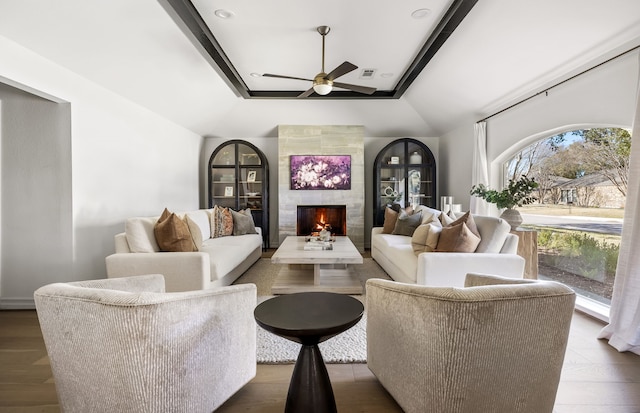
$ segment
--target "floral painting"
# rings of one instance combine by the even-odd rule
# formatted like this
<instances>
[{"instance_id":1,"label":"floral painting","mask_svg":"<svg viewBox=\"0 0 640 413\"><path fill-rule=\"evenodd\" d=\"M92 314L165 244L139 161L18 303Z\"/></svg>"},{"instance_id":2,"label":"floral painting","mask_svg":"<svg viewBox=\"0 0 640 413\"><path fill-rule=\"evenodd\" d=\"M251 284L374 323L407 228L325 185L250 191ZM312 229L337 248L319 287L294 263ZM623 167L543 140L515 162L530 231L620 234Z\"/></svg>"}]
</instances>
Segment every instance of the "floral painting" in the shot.
<instances>
[{"instance_id":1,"label":"floral painting","mask_svg":"<svg viewBox=\"0 0 640 413\"><path fill-rule=\"evenodd\" d=\"M351 155L292 155L290 159L291 173L291 189L296 190L347 190L351 189Z\"/></svg>"}]
</instances>

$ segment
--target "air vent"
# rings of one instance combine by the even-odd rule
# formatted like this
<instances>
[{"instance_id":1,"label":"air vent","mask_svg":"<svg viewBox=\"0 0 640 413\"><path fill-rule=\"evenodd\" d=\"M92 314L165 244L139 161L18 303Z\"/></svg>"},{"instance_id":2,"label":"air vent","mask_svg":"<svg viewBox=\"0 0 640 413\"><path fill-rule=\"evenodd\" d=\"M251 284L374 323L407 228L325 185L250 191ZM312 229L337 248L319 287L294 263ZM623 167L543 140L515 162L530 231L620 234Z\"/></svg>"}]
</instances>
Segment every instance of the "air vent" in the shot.
<instances>
[{"instance_id":1,"label":"air vent","mask_svg":"<svg viewBox=\"0 0 640 413\"><path fill-rule=\"evenodd\" d=\"M363 69L361 73L360 78L365 79L369 79L374 77L376 70L377 69Z\"/></svg>"}]
</instances>

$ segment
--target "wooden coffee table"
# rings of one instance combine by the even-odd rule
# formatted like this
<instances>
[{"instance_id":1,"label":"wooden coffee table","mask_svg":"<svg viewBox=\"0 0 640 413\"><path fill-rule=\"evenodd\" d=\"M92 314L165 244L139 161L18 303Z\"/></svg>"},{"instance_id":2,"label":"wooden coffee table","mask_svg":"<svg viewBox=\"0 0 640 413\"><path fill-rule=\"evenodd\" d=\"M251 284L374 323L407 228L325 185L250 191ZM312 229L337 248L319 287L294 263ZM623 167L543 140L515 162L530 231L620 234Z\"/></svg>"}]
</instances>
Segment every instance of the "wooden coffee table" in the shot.
<instances>
[{"instance_id":1,"label":"wooden coffee table","mask_svg":"<svg viewBox=\"0 0 640 413\"><path fill-rule=\"evenodd\" d=\"M344 294L363 294L363 286L350 269L349 264L363 264L363 257L347 236L339 236L334 239L333 250L305 251L306 236L287 236L270 260L275 264L286 264L280 271L272 286L272 294L285 294L314 291L319 292L332 292Z\"/></svg>"},{"instance_id":2,"label":"wooden coffee table","mask_svg":"<svg viewBox=\"0 0 640 413\"><path fill-rule=\"evenodd\" d=\"M363 317L364 307L360 301L347 295L318 292L312 292L279 296L265 301L257 306L254 312L255 322L268 331L295 342L302 344L292 375L284 413L336 413L335 399L327 370L320 351L318 344L345 331L355 325Z\"/></svg>"}]
</instances>

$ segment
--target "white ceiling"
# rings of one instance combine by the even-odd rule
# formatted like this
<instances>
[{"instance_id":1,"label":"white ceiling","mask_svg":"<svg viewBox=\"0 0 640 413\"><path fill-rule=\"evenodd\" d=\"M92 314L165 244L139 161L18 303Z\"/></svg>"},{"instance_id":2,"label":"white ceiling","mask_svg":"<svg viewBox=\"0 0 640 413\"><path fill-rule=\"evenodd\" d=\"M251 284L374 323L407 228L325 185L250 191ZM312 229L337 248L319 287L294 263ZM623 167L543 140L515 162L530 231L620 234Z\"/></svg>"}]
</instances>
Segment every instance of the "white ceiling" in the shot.
<instances>
[{"instance_id":1,"label":"white ceiling","mask_svg":"<svg viewBox=\"0 0 640 413\"><path fill-rule=\"evenodd\" d=\"M640 0L480 0L400 100L388 99L378 105L377 115L408 104L424 121L426 135L437 136L456 127L461 120L485 116L558 80L634 46L640 45ZM226 120L227 113L265 106L238 97L223 78L211 66L210 61L171 16L164 0L23 0L0 3L0 35L5 37L203 136L213 134ZM251 72L313 77L320 70L321 38L314 28L319 25L331 25L326 52L328 71L346 59L362 68L377 68L377 74L394 73L391 78L359 79L359 69L339 81L387 89L391 88L448 4L448 0L408 0L401 2L383 2L378 0L324 1L321 8L317 2L274 0L197 0L203 10L227 9L235 15L226 21L210 16L214 33L249 87L256 90L279 89L305 90L308 86L302 81L250 77ZM288 107L331 108L338 101L330 99L301 104L300 100L291 99ZM368 105L367 101L351 100L341 106L355 112ZM410 12L422 8L433 10L425 19L411 19ZM287 104L279 101L277 106L286 111ZM270 119L274 126L283 120Z\"/></svg>"}]
</instances>

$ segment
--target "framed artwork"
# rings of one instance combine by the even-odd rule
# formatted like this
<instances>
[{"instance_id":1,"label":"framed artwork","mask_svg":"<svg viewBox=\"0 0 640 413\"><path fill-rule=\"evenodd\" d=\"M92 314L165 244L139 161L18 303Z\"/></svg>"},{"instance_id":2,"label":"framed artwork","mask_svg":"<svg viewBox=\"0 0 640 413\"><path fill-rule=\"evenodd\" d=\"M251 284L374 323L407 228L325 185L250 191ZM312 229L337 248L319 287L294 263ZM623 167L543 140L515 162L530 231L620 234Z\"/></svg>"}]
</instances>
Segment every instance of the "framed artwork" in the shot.
<instances>
[{"instance_id":1,"label":"framed artwork","mask_svg":"<svg viewBox=\"0 0 640 413\"><path fill-rule=\"evenodd\" d=\"M291 155L290 160L290 189L295 190L351 190L351 155Z\"/></svg>"},{"instance_id":2,"label":"framed artwork","mask_svg":"<svg viewBox=\"0 0 640 413\"><path fill-rule=\"evenodd\" d=\"M256 180L256 171L254 170L249 170L247 176L247 182L255 182Z\"/></svg>"},{"instance_id":3,"label":"framed artwork","mask_svg":"<svg viewBox=\"0 0 640 413\"><path fill-rule=\"evenodd\" d=\"M229 197L233 196L233 186L226 186L224 195L225 197Z\"/></svg>"}]
</instances>

